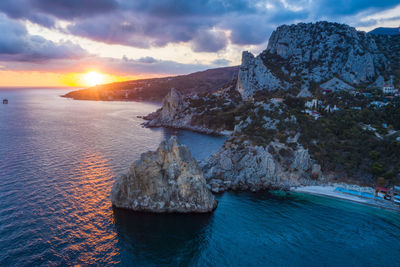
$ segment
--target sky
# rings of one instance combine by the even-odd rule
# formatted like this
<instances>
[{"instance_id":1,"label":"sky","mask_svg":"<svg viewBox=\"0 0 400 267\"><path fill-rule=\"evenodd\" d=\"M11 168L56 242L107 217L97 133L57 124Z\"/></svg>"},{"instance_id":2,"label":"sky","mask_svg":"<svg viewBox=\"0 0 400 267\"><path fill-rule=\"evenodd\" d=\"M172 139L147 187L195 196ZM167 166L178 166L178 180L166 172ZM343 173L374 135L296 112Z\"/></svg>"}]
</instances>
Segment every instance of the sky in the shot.
<instances>
[{"instance_id":1,"label":"sky","mask_svg":"<svg viewBox=\"0 0 400 267\"><path fill-rule=\"evenodd\" d=\"M400 2L395 0L202 0L31 0L0 0L0 87L42 87L55 86L62 87L71 86L82 87L101 83L143 78L185 74L210 68L239 65L241 60L241 52L245 50L258 54L267 47L269 37L274 29L280 25L324 20L348 24L360 30L368 31L378 27L398 27L400 23Z\"/></svg>"}]
</instances>

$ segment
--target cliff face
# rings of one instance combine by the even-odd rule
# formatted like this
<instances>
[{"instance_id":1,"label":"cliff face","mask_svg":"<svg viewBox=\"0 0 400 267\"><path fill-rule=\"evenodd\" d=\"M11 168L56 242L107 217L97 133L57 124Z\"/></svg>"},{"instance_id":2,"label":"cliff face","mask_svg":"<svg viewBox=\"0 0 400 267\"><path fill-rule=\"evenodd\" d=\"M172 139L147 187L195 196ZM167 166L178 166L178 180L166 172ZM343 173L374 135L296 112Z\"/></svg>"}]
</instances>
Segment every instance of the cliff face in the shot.
<instances>
[{"instance_id":1,"label":"cliff face","mask_svg":"<svg viewBox=\"0 0 400 267\"><path fill-rule=\"evenodd\" d=\"M373 37L365 32L360 32L349 26L341 24L324 22L308 23L302 23L294 25L284 25L277 28L272 34L269 40L267 49L256 57L247 52L243 52L242 63L239 71L237 88L245 99L252 97L257 90L284 90L292 88L297 92L301 91L304 96L314 88L310 88L336 78L350 86L365 85L371 85L378 80L380 85L384 82L383 75L387 76L387 72L390 70L388 61L378 48ZM333 90L337 89L333 86Z\"/></svg>"},{"instance_id":2,"label":"cliff face","mask_svg":"<svg viewBox=\"0 0 400 267\"><path fill-rule=\"evenodd\" d=\"M144 118L150 121L143 123L147 127L167 127L183 129L187 129L204 133L211 134L220 132L212 130L197 122L192 119L194 115L198 114L198 112L188 110L189 104L179 92L172 88L170 92L163 100L162 107L158 110Z\"/></svg>"},{"instance_id":3,"label":"cliff face","mask_svg":"<svg viewBox=\"0 0 400 267\"><path fill-rule=\"evenodd\" d=\"M237 85L237 89L241 94L244 99L248 99L253 96L255 92L263 89L268 87L268 90L274 90L287 89L289 85L286 81L280 80L264 63L260 57L255 57L250 53L245 50L242 54L242 63L240 67Z\"/></svg>"},{"instance_id":4,"label":"cliff face","mask_svg":"<svg viewBox=\"0 0 400 267\"><path fill-rule=\"evenodd\" d=\"M313 182L309 179L312 169L312 162L307 150L301 147L293 150L287 146L278 142L272 142L265 147L255 145L250 142L245 142L240 144L232 140L225 143L223 147L214 155L206 161L201 164L206 178L211 187L212 191L219 192L229 190L249 190L254 191L273 188L283 189L300 185L309 184ZM278 154L280 150L285 150L287 155L282 156Z\"/></svg>"},{"instance_id":5,"label":"cliff face","mask_svg":"<svg viewBox=\"0 0 400 267\"><path fill-rule=\"evenodd\" d=\"M170 141L163 141L155 152L147 152L142 154L140 160L133 163L128 174L121 176L114 184L111 193L111 201L115 207L131 209L137 211L162 212L179 212L183 213L192 212L209 212L214 210L217 206L217 202L207 187L202 171L186 146L180 145L176 137L171 137Z\"/></svg>"},{"instance_id":6,"label":"cliff face","mask_svg":"<svg viewBox=\"0 0 400 267\"><path fill-rule=\"evenodd\" d=\"M219 192L229 190L249 190L254 191L273 188L283 189L295 186L316 183L322 179L319 166L311 158L308 150L298 143L299 135L296 130L297 124L296 118L289 113L287 107L281 103L272 101L266 102L257 102L250 106L242 116L233 133L220 150L209 158L201 163L205 177L213 192ZM314 171L314 180L309 179Z\"/></svg>"},{"instance_id":7,"label":"cliff face","mask_svg":"<svg viewBox=\"0 0 400 267\"><path fill-rule=\"evenodd\" d=\"M220 134L227 130L233 130L233 121L237 106L241 102L241 98L237 91L235 91L233 86L230 85L212 94L195 95L191 97L184 97L177 91L172 89L169 94L165 97L161 108L155 112L145 117L148 121L143 124L148 127L166 127L186 129L209 134Z\"/></svg>"}]
</instances>

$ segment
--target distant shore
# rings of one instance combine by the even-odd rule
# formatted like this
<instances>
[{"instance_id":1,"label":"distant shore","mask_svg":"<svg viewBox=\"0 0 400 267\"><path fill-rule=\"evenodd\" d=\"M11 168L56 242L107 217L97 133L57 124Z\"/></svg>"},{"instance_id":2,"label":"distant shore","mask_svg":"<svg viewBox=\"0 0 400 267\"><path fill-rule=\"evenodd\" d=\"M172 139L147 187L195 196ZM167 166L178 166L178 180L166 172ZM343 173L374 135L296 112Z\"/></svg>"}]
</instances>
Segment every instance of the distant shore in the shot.
<instances>
[{"instance_id":1,"label":"distant shore","mask_svg":"<svg viewBox=\"0 0 400 267\"><path fill-rule=\"evenodd\" d=\"M385 200L376 200L357 196L343 193L335 190L340 185L334 186L336 185L329 185L325 186L308 186L292 187L290 191L309 194L328 197L340 199L368 205L376 207L383 209L391 210L400 213L400 207L396 207L392 202Z\"/></svg>"}]
</instances>

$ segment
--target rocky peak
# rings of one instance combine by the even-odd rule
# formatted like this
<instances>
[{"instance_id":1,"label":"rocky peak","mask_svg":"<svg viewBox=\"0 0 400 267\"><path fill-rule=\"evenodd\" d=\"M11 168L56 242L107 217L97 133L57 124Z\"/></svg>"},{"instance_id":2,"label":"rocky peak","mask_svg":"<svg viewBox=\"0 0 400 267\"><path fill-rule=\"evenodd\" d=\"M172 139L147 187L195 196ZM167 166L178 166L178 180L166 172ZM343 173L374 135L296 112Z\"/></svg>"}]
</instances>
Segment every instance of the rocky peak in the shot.
<instances>
[{"instance_id":1,"label":"rocky peak","mask_svg":"<svg viewBox=\"0 0 400 267\"><path fill-rule=\"evenodd\" d=\"M202 171L186 146L180 144L177 138L174 136L168 140L162 142L156 151L150 151L142 154L139 160L133 163L128 173L117 179L113 186L111 193L111 200L114 206L138 211L161 212L180 212L184 213L193 212L209 212L214 210L217 206L217 202L211 192L207 187L206 182Z\"/></svg>"},{"instance_id":2,"label":"rocky peak","mask_svg":"<svg viewBox=\"0 0 400 267\"><path fill-rule=\"evenodd\" d=\"M247 52L243 53L237 88L245 98L251 98L255 91L264 90L271 90L292 89L296 91L313 91L315 84L319 85L336 77L345 83L349 84L349 89L353 86L373 84L378 78L391 71L386 58L379 50L373 37L367 33L358 31L354 28L343 24L324 22L316 23L301 23L294 25L284 25L277 28L272 34L269 40L267 49L256 57Z\"/></svg>"},{"instance_id":3,"label":"rocky peak","mask_svg":"<svg viewBox=\"0 0 400 267\"><path fill-rule=\"evenodd\" d=\"M183 101L183 97L175 88L171 88L171 90L163 100L162 103L162 107L160 115L160 119L165 120L171 118L172 118L176 115L178 111L182 106Z\"/></svg>"}]
</instances>

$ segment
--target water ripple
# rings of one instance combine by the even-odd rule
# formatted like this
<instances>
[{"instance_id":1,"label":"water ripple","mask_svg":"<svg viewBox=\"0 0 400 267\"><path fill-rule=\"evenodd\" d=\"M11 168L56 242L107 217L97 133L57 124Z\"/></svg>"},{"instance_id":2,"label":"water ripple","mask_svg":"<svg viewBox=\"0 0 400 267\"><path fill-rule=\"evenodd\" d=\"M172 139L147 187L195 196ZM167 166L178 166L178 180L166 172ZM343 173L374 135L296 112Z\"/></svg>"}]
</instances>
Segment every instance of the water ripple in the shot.
<instances>
[{"instance_id":1,"label":"water ripple","mask_svg":"<svg viewBox=\"0 0 400 267\"><path fill-rule=\"evenodd\" d=\"M156 109L156 105L139 103L76 101L57 97L63 93L44 90L31 91L1 91L10 101L9 106L0 106L0 266L107 265L139 266L146 265L198 266L327 265L372 265L369 263L392 264L400 256L400 219L398 214L334 200L296 194L288 196L278 193L230 193L218 196L219 206L213 215L160 215L136 213L123 210L113 210L109 200L109 193L115 177L126 171L130 165L142 152L155 148L161 140L175 133L168 130L142 128L136 116L146 114ZM217 150L225 138L210 137L184 131L178 131L179 139L189 146L197 159L204 158Z\"/></svg>"}]
</instances>

